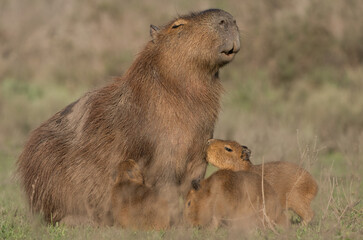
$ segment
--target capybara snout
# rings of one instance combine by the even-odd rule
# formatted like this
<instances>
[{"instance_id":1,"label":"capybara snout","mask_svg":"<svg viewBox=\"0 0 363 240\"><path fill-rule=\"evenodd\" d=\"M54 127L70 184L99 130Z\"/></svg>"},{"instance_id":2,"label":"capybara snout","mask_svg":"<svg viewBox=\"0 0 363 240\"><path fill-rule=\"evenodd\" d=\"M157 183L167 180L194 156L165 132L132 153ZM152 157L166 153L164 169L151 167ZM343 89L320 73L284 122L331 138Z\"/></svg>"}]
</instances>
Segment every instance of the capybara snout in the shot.
<instances>
[{"instance_id":1,"label":"capybara snout","mask_svg":"<svg viewBox=\"0 0 363 240\"><path fill-rule=\"evenodd\" d=\"M242 145L241 147L242 147L241 159L245 161L249 161L251 156L251 150L247 148L249 147L245 146Z\"/></svg>"}]
</instances>

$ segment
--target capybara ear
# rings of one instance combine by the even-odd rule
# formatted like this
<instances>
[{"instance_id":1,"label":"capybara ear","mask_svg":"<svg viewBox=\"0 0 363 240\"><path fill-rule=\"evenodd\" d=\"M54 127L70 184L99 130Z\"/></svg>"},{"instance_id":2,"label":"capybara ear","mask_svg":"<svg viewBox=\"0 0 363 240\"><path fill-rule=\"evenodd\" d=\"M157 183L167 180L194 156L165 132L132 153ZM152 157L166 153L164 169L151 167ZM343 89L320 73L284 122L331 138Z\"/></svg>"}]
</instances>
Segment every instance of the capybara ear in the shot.
<instances>
[{"instance_id":1,"label":"capybara ear","mask_svg":"<svg viewBox=\"0 0 363 240\"><path fill-rule=\"evenodd\" d=\"M196 180L192 180L192 185L193 189L198 190L200 189L200 179L194 179Z\"/></svg>"},{"instance_id":2,"label":"capybara ear","mask_svg":"<svg viewBox=\"0 0 363 240\"><path fill-rule=\"evenodd\" d=\"M156 39L157 35L160 30L157 26L151 24L150 27L150 35L152 38L153 43Z\"/></svg>"},{"instance_id":3,"label":"capybara ear","mask_svg":"<svg viewBox=\"0 0 363 240\"><path fill-rule=\"evenodd\" d=\"M207 141L207 145L209 145L213 142L217 140L218 139L215 139L211 138L213 139L208 139Z\"/></svg>"},{"instance_id":4,"label":"capybara ear","mask_svg":"<svg viewBox=\"0 0 363 240\"><path fill-rule=\"evenodd\" d=\"M135 176L133 170L127 170L126 172L130 180L136 179L135 178Z\"/></svg>"}]
</instances>

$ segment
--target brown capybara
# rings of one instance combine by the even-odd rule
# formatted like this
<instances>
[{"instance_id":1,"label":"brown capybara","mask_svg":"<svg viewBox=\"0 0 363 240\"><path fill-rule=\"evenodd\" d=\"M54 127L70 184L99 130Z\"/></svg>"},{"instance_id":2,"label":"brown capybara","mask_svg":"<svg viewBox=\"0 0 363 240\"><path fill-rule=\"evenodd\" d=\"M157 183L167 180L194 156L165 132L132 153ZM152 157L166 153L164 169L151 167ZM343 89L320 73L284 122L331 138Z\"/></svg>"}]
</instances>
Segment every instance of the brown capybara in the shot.
<instances>
[{"instance_id":1,"label":"brown capybara","mask_svg":"<svg viewBox=\"0 0 363 240\"><path fill-rule=\"evenodd\" d=\"M207 227L211 227L215 228L223 225L240 228L247 230L259 226L268 226L269 222L273 227L275 223L286 227L286 217L279 201L278 197L272 187L257 174L243 171L239 172L235 172L230 170L219 170L206 179L202 180L199 185L193 181L193 187L188 194L185 203L184 212L183 212L186 223L193 226Z\"/></svg>"},{"instance_id":2,"label":"brown capybara","mask_svg":"<svg viewBox=\"0 0 363 240\"><path fill-rule=\"evenodd\" d=\"M215 139L211 139L207 141L209 145L207 149L207 161L220 169L228 169L234 171L248 171L262 175L262 168L263 170L263 177L274 189L278 195L283 208L292 210L298 214L303 219L303 223L306 224L313 218L314 213L310 206L311 202L316 195L318 190L318 186L316 182L309 172L295 164L288 162L279 161L264 163L264 165L253 165L249 159L251 151L246 147L241 145L234 141L228 141Z\"/></svg>"},{"instance_id":3,"label":"brown capybara","mask_svg":"<svg viewBox=\"0 0 363 240\"><path fill-rule=\"evenodd\" d=\"M164 188L170 186L171 195L186 195L191 187L191 180L204 177L207 164L205 160L206 141L212 137L220 105L220 97L222 88L218 73L220 68L231 61L240 48L239 31L234 18L223 10L211 9L204 11L181 16L159 28L152 25L150 29L152 40L148 42L126 73L107 86L90 92L57 113L32 132L24 149L17 162L19 175L32 211L43 213L47 222L56 222L69 215L90 218L98 224L104 224L110 203L112 172L120 161L132 158L137 161L147 184L156 188ZM180 201L177 196L174 201Z\"/></svg>"},{"instance_id":4,"label":"brown capybara","mask_svg":"<svg viewBox=\"0 0 363 240\"><path fill-rule=\"evenodd\" d=\"M169 211L168 202L163 198L163 194L158 191L153 189L149 186L145 186L141 170L136 162L130 159L120 163L117 170L115 182L111 192L111 212L115 221L124 228L140 229L145 230L157 230L169 228L171 223Z\"/></svg>"}]
</instances>

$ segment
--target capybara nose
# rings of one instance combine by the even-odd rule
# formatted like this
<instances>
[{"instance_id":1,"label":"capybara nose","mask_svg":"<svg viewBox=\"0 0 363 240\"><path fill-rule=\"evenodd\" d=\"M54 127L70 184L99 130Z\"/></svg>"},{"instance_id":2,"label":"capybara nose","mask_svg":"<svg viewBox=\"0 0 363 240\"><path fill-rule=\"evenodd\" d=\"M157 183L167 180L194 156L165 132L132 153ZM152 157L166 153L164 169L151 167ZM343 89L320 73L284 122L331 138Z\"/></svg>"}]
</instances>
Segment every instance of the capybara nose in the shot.
<instances>
[{"instance_id":1,"label":"capybara nose","mask_svg":"<svg viewBox=\"0 0 363 240\"><path fill-rule=\"evenodd\" d=\"M233 53L235 53L239 52L240 48L240 41L238 36L237 38L233 43Z\"/></svg>"},{"instance_id":2,"label":"capybara nose","mask_svg":"<svg viewBox=\"0 0 363 240\"><path fill-rule=\"evenodd\" d=\"M242 146L243 149L242 152L241 158L244 160L249 161L250 159L251 153L250 148L249 150L246 146Z\"/></svg>"}]
</instances>

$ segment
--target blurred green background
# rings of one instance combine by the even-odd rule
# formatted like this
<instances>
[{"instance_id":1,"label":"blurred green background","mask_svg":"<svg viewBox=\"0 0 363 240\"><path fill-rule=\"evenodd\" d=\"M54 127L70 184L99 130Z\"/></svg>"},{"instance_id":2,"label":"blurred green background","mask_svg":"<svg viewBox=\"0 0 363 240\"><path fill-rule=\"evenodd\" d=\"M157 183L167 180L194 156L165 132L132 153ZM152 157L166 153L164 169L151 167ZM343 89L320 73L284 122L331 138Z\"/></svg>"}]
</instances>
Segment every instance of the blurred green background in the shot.
<instances>
[{"instance_id":1,"label":"blurred green background","mask_svg":"<svg viewBox=\"0 0 363 240\"><path fill-rule=\"evenodd\" d=\"M362 172L363 124L363 2L359 0L247 0L209 1L205 0L167 1L67 0L0 0L0 219L1 225L0 238L21 238L25 236L39 237L33 230L18 184L14 177L15 162L31 130L86 92L111 82L113 77L122 75L145 44L149 39L149 24L162 25L180 14L212 8L221 8L231 13L236 19L240 29L242 49L234 61L222 69L220 75L225 89L220 116L215 133L216 138L236 140L252 149L253 162L284 160L299 163L310 171L319 182L320 191L313 207L317 214L311 227L291 231L293 237L329 236L353 238L363 235L362 203L358 202L363 196ZM43 235L51 238L79 236L69 229L45 228ZM214 169L210 168L208 174Z\"/></svg>"}]
</instances>

